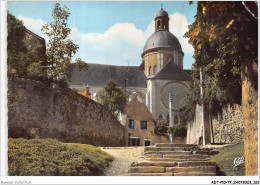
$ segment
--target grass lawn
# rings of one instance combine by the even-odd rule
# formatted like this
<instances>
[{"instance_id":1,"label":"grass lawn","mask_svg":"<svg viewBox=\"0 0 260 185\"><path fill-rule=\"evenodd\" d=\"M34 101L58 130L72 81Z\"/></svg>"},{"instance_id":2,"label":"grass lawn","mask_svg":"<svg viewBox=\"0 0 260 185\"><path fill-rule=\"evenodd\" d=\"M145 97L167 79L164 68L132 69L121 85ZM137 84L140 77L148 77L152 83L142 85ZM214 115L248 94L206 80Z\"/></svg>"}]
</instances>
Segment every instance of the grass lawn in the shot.
<instances>
[{"instance_id":1,"label":"grass lawn","mask_svg":"<svg viewBox=\"0 0 260 185\"><path fill-rule=\"evenodd\" d=\"M244 143L240 143L238 144L237 144L225 147L219 150L219 153L210 157L209 161L212 161L217 162L218 167L217 174L217 175L232 176L244 176L245 174L245 168L244 164L241 165L237 167L234 167L233 161L238 157L243 157L244 155Z\"/></svg>"},{"instance_id":2,"label":"grass lawn","mask_svg":"<svg viewBox=\"0 0 260 185\"><path fill-rule=\"evenodd\" d=\"M34 139L28 140L20 138L18 139L14 139L8 138L8 174L11 176L91 176L102 175L103 170L113 161L113 157L96 147L91 145L85 144L67 143L63 143L56 140L50 139Z\"/></svg>"}]
</instances>

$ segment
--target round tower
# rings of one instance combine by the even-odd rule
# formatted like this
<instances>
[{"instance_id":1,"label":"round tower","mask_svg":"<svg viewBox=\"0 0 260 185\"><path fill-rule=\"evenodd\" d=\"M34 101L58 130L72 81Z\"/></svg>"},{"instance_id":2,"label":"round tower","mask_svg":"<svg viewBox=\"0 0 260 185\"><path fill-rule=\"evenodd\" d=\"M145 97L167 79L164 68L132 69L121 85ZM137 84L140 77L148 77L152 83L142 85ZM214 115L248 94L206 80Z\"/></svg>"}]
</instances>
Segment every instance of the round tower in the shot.
<instances>
[{"instance_id":1,"label":"round tower","mask_svg":"<svg viewBox=\"0 0 260 185\"><path fill-rule=\"evenodd\" d=\"M179 68L183 69L183 58L184 54L181 47L180 43L176 37L171 33L169 31L169 20L170 20L167 12L162 8L162 9L157 12L155 18L154 17L155 25L155 31L148 39L144 47L143 52L141 55L144 66L145 73L147 77L152 77L158 73L168 62L170 60L172 60Z\"/></svg>"}]
</instances>

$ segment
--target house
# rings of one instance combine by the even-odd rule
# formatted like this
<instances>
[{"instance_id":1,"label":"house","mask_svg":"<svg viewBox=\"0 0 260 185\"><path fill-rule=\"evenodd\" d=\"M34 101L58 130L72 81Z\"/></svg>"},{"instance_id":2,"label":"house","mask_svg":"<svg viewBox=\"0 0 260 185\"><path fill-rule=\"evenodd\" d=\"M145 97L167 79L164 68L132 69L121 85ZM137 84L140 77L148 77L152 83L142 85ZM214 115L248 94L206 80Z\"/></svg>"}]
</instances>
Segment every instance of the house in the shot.
<instances>
[{"instance_id":1,"label":"house","mask_svg":"<svg viewBox=\"0 0 260 185\"><path fill-rule=\"evenodd\" d=\"M167 143L168 141L168 137L164 136L159 136L155 135L154 130L154 128L156 124L156 120L153 116L152 114L147 107L138 96L135 96L128 106L126 110L126 128L128 136L128 146L148 146L152 145L156 143Z\"/></svg>"}]
</instances>

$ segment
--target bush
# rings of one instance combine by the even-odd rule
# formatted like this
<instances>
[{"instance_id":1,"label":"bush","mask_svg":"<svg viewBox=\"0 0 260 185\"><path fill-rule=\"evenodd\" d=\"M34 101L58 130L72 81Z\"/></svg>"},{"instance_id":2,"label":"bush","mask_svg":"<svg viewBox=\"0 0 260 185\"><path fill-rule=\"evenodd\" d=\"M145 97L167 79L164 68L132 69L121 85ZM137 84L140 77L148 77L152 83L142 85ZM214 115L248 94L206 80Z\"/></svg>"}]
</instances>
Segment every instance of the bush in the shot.
<instances>
[{"instance_id":1,"label":"bush","mask_svg":"<svg viewBox=\"0 0 260 185\"><path fill-rule=\"evenodd\" d=\"M158 122L155 126L154 131L156 135L167 136L168 136L167 129L168 131L168 127L167 124L162 122Z\"/></svg>"},{"instance_id":2,"label":"bush","mask_svg":"<svg viewBox=\"0 0 260 185\"><path fill-rule=\"evenodd\" d=\"M20 138L18 139L14 139L8 138L8 174L11 176L89 176L102 175L103 169L109 166L113 159L110 155L94 146L85 144L67 143L63 143L56 140L50 139L34 139L28 140Z\"/></svg>"},{"instance_id":3,"label":"bush","mask_svg":"<svg viewBox=\"0 0 260 185\"><path fill-rule=\"evenodd\" d=\"M158 122L155 126L154 131L156 135L167 136L169 136L171 132L173 136L176 137L182 137L180 138L186 137L187 133L187 129L186 129L185 125L183 125L179 123L173 126L174 127L169 127L166 123L162 122Z\"/></svg>"}]
</instances>

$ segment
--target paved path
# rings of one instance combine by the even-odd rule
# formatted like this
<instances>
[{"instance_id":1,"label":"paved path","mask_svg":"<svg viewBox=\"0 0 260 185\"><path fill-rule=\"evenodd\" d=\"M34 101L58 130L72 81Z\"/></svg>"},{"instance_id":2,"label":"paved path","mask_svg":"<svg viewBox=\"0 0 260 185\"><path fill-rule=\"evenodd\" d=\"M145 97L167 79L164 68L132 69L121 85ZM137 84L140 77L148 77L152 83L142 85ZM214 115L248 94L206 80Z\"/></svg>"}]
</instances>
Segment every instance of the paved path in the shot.
<instances>
[{"instance_id":1,"label":"paved path","mask_svg":"<svg viewBox=\"0 0 260 185\"><path fill-rule=\"evenodd\" d=\"M129 176L128 170L132 162L137 162L144 161L145 159L143 155L144 153L144 147L100 147L100 149L106 152L115 158L115 159L108 169L105 170L104 175L107 176Z\"/></svg>"}]
</instances>

